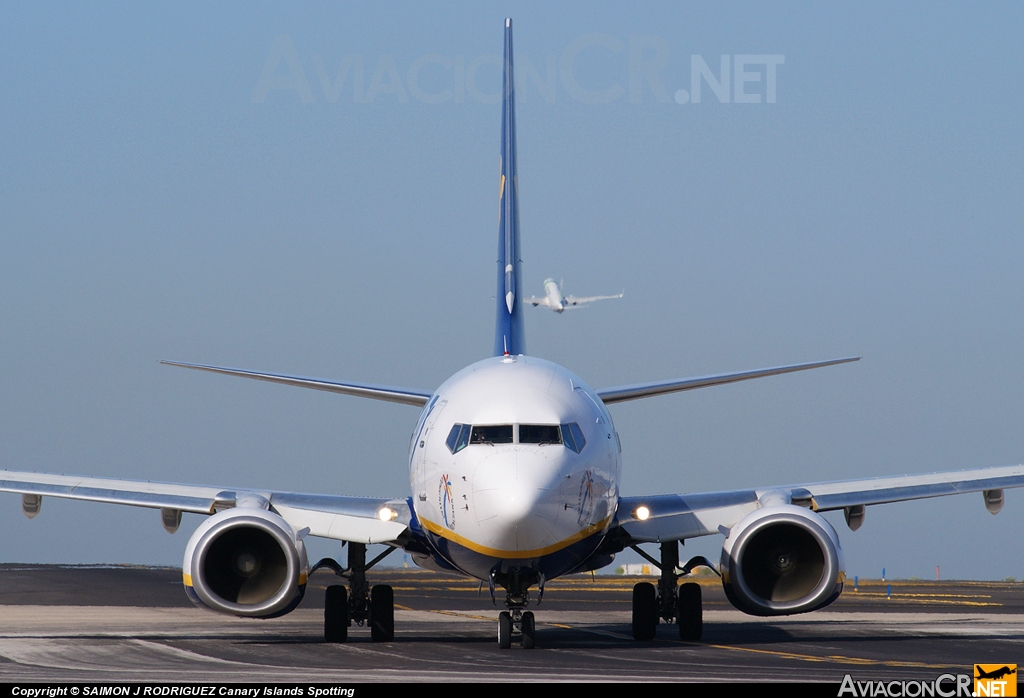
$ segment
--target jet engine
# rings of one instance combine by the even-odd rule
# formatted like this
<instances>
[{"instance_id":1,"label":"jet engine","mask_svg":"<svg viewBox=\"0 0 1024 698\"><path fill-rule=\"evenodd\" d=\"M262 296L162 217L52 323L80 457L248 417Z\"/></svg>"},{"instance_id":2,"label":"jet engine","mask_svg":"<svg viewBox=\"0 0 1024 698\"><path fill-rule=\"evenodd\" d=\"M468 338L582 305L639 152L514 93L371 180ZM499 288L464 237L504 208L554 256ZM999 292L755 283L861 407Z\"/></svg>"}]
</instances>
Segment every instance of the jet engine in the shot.
<instances>
[{"instance_id":1,"label":"jet engine","mask_svg":"<svg viewBox=\"0 0 1024 698\"><path fill-rule=\"evenodd\" d=\"M199 526L188 543L183 562L183 578L188 596L196 605L224 613L244 617L267 618L284 615L296 607L304 595L309 566L304 543L288 523L280 515L262 508L244 507L226 510L213 515Z\"/></svg>"},{"instance_id":2,"label":"jet engine","mask_svg":"<svg viewBox=\"0 0 1024 698\"><path fill-rule=\"evenodd\" d=\"M796 614L815 610L828 605L840 595L845 577L840 543L836 531L823 517L807 509L789 504L764 507L749 514L732 528L723 545L721 563L723 583L727 597L735 607L749 614L763 616Z\"/></svg>"}]
</instances>

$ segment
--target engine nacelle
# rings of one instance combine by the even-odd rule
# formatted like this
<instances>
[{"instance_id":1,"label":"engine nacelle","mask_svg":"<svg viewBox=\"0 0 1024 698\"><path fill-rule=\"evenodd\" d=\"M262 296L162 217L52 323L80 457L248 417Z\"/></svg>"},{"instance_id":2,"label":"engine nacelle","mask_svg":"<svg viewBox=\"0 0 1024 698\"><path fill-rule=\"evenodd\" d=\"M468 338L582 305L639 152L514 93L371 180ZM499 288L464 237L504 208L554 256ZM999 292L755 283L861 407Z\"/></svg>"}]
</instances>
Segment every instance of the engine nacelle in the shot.
<instances>
[{"instance_id":1,"label":"engine nacelle","mask_svg":"<svg viewBox=\"0 0 1024 698\"><path fill-rule=\"evenodd\" d=\"M749 614L763 616L796 614L815 610L828 605L837 598L842 589L845 576L841 547L836 531L826 520L816 513L801 507L788 504L761 508L749 514L731 529L722 549L721 570L726 595L735 607Z\"/></svg>"},{"instance_id":2,"label":"engine nacelle","mask_svg":"<svg viewBox=\"0 0 1024 698\"><path fill-rule=\"evenodd\" d=\"M304 595L309 566L304 544L289 524L278 514L259 508L244 507L226 510L213 515L199 526L188 543L183 562L183 577L188 597L198 606L237 616L265 618L283 615L296 607Z\"/></svg>"}]
</instances>

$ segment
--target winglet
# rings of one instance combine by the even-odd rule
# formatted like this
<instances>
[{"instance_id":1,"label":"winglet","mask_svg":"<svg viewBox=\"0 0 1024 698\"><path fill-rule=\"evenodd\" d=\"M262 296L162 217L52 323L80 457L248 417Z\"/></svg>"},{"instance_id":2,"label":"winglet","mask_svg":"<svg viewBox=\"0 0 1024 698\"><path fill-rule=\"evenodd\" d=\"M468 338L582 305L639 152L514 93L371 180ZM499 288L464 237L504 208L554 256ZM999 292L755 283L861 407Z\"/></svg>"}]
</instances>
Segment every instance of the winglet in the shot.
<instances>
[{"instance_id":1,"label":"winglet","mask_svg":"<svg viewBox=\"0 0 1024 698\"><path fill-rule=\"evenodd\" d=\"M525 354L525 338L521 295L519 238L516 161L514 89L512 30L512 19L506 19L504 41L504 64L499 203L499 232L496 307L497 318L494 351L494 356Z\"/></svg>"}]
</instances>

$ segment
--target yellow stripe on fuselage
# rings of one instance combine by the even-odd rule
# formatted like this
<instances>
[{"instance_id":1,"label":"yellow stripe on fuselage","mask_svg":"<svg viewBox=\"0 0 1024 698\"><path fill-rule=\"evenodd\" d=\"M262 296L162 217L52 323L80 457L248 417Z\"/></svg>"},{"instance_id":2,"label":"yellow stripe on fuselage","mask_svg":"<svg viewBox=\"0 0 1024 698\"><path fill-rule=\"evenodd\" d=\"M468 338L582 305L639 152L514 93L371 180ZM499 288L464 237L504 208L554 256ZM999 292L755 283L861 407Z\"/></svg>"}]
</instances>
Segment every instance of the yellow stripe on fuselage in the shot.
<instances>
[{"instance_id":1,"label":"yellow stripe on fuselage","mask_svg":"<svg viewBox=\"0 0 1024 698\"><path fill-rule=\"evenodd\" d=\"M518 559L539 557L556 552L590 536L605 528L613 517L609 515L606 519L585 528L570 537L552 545L537 549L522 551L509 551L491 548L476 543L440 525L421 517L420 522L426 529L433 533L479 554L506 559Z\"/></svg>"}]
</instances>

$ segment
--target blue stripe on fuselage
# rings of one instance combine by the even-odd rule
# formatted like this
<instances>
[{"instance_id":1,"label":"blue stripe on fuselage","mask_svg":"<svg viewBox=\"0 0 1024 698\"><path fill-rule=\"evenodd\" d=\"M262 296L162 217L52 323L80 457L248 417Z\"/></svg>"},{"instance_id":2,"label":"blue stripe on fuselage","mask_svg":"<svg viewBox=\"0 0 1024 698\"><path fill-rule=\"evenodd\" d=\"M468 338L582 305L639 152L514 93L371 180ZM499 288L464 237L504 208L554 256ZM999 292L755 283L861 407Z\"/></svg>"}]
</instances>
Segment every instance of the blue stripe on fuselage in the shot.
<instances>
[{"instance_id":1,"label":"blue stripe on fuselage","mask_svg":"<svg viewBox=\"0 0 1024 698\"><path fill-rule=\"evenodd\" d=\"M521 297L519 231L517 192L513 56L511 19L507 19L505 24L503 96L500 171L499 231L496 306L497 316L494 355L499 356L507 353L512 355L525 354L525 337Z\"/></svg>"}]
</instances>

